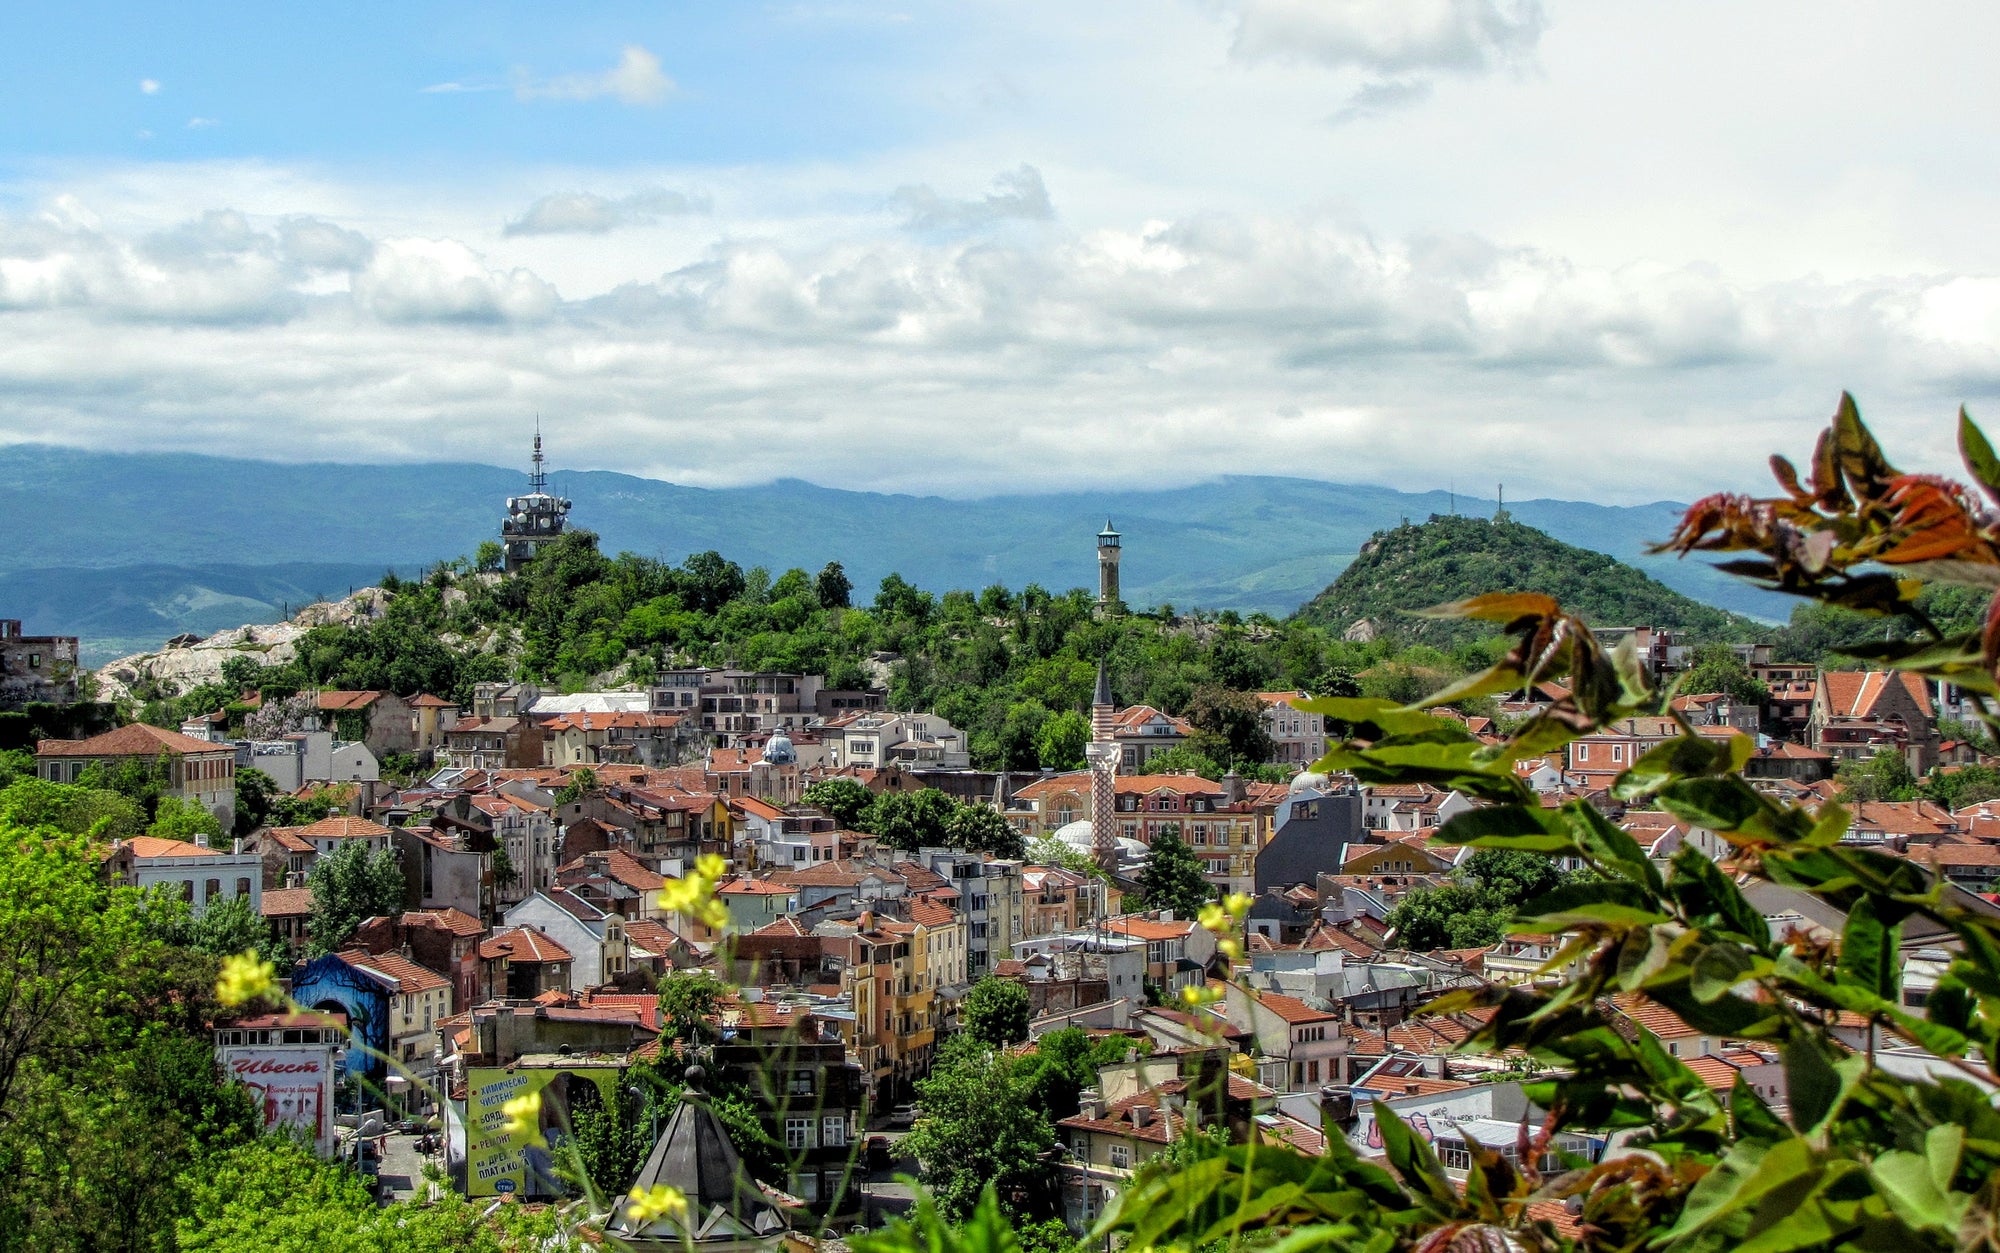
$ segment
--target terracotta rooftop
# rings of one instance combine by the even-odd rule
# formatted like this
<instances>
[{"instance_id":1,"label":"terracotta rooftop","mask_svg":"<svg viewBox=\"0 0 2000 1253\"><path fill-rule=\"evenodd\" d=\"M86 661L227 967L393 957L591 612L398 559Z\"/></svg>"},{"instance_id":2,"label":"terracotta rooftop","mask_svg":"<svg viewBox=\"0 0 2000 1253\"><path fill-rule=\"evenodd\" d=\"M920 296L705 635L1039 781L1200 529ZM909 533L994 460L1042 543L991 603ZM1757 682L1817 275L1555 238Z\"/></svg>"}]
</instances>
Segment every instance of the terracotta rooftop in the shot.
<instances>
[{"instance_id":1,"label":"terracotta rooftop","mask_svg":"<svg viewBox=\"0 0 2000 1253\"><path fill-rule=\"evenodd\" d=\"M351 965L365 968L381 974L394 982L398 993L407 994L451 987L450 981L443 976L394 952L371 953L364 949L352 948L340 951L339 956Z\"/></svg>"},{"instance_id":2,"label":"terracotta rooftop","mask_svg":"<svg viewBox=\"0 0 2000 1253\"><path fill-rule=\"evenodd\" d=\"M47 739L38 742L36 752L38 757L83 757L156 756L163 752L173 755L196 753L235 753L232 745L198 739L142 723L134 723L99 735L80 740Z\"/></svg>"},{"instance_id":3,"label":"terracotta rooftop","mask_svg":"<svg viewBox=\"0 0 2000 1253\"><path fill-rule=\"evenodd\" d=\"M1297 998L1273 992L1251 993L1254 1000L1289 1024L1311 1023L1337 1019L1338 1015L1330 1011L1317 1009Z\"/></svg>"},{"instance_id":4,"label":"terracotta rooftop","mask_svg":"<svg viewBox=\"0 0 2000 1253\"><path fill-rule=\"evenodd\" d=\"M309 916L313 906L312 891L308 888L291 888L287 889L268 889L262 892L260 913L266 918Z\"/></svg>"},{"instance_id":5,"label":"terracotta rooftop","mask_svg":"<svg viewBox=\"0 0 2000 1253\"><path fill-rule=\"evenodd\" d=\"M517 928L494 936L480 944L480 956L487 959L507 958L514 962L526 964L567 962L573 960L569 951L560 944L544 934L529 928Z\"/></svg>"}]
</instances>

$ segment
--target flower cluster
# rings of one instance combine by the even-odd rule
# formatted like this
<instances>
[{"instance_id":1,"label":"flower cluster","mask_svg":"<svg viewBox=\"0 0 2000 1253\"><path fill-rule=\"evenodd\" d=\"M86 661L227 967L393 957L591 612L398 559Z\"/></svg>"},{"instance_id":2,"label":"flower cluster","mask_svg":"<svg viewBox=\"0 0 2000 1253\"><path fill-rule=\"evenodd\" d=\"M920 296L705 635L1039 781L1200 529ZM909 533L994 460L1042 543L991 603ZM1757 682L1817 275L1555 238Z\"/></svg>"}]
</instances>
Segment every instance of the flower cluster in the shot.
<instances>
[{"instance_id":1,"label":"flower cluster","mask_svg":"<svg viewBox=\"0 0 2000 1253\"><path fill-rule=\"evenodd\" d=\"M254 952L247 951L224 959L216 987L216 995L224 1006L236 1007L269 997L281 995L273 962L259 959Z\"/></svg>"},{"instance_id":2,"label":"flower cluster","mask_svg":"<svg viewBox=\"0 0 2000 1253\"><path fill-rule=\"evenodd\" d=\"M641 1228L660 1218L683 1219L688 1211L687 1197L681 1190L665 1184L657 1184L645 1192L632 1192L625 1216L633 1228Z\"/></svg>"},{"instance_id":3,"label":"flower cluster","mask_svg":"<svg viewBox=\"0 0 2000 1253\"><path fill-rule=\"evenodd\" d=\"M729 917L726 906L715 897L716 888L727 869L726 861L714 854L704 854L696 860L694 867L682 878L668 881L661 892L660 902L663 909L695 919L712 930L719 931L726 927Z\"/></svg>"},{"instance_id":4,"label":"flower cluster","mask_svg":"<svg viewBox=\"0 0 2000 1253\"><path fill-rule=\"evenodd\" d=\"M1217 950L1232 964L1242 959L1244 949L1240 934L1242 923L1252 902L1250 897L1241 893L1232 893L1221 901L1208 904L1201 909L1198 919L1203 928L1218 936Z\"/></svg>"},{"instance_id":5,"label":"flower cluster","mask_svg":"<svg viewBox=\"0 0 2000 1253\"><path fill-rule=\"evenodd\" d=\"M537 1091L506 1101L502 1108L505 1119L502 1130L503 1136L510 1140L525 1135L531 1143L541 1141L539 1123L542 1101L541 1093Z\"/></svg>"}]
</instances>

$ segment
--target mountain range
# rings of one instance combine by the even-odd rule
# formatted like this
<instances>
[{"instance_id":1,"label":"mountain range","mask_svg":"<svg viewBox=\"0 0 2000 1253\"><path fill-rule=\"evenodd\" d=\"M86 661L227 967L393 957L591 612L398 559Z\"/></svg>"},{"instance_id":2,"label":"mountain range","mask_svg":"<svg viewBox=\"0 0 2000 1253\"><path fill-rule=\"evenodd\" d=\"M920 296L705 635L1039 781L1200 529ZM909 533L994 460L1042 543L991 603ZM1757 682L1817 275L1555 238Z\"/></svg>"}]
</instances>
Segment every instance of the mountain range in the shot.
<instances>
[{"instance_id":1,"label":"mountain range","mask_svg":"<svg viewBox=\"0 0 2000 1253\"><path fill-rule=\"evenodd\" d=\"M575 501L571 523L598 532L604 547L672 560L712 548L745 566L817 568L841 561L864 601L891 570L929 590L1036 582L1052 589L1095 586L1095 534L1109 518L1124 535L1123 591L1128 603L1289 614L1328 585L1376 532L1451 511L1488 514L1493 507L1462 496L1282 477L1233 476L1151 489L1005 494L970 500L851 491L793 480L726 489L697 488L606 471L553 473L551 489ZM21 617L31 632L80 634L91 657L109 657L186 630L201 633L278 617L289 607L464 554L496 535L505 499L526 489L523 472L472 463L394 464L281 463L193 454L114 454L43 445L0 445L0 495L17 521L16 542L0 550L0 617ZM1633 507L1533 499L1507 503L1511 516L1567 542L1630 562L1685 595L1739 613L1775 621L1790 604L1695 562L1645 555L1644 545L1667 535L1683 506L1665 501Z\"/></svg>"}]
</instances>

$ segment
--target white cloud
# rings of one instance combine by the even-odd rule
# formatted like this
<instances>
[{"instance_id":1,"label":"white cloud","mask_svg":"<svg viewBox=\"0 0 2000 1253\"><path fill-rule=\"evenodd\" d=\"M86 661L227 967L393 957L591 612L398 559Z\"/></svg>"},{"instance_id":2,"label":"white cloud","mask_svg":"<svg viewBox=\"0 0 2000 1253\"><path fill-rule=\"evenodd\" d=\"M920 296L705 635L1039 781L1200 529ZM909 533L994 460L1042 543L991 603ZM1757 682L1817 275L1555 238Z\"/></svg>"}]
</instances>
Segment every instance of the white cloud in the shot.
<instances>
[{"instance_id":1,"label":"white cloud","mask_svg":"<svg viewBox=\"0 0 2000 1253\"><path fill-rule=\"evenodd\" d=\"M1381 115L1398 109L1410 107L1430 98L1433 92L1433 85L1426 79L1388 79L1364 83L1330 119L1331 124L1339 125Z\"/></svg>"},{"instance_id":2,"label":"white cloud","mask_svg":"<svg viewBox=\"0 0 2000 1253\"><path fill-rule=\"evenodd\" d=\"M379 242L365 267L353 277L352 292L356 306L388 322L413 322L431 320L497 321L542 319L552 313L560 300L554 287L523 268L504 272L489 269L481 258L464 244L454 240L396 239Z\"/></svg>"},{"instance_id":3,"label":"white cloud","mask_svg":"<svg viewBox=\"0 0 2000 1253\"><path fill-rule=\"evenodd\" d=\"M603 234L620 227L651 224L664 217L704 213L711 207L706 196L653 187L610 199L593 193L556 193L539 198L518 217L504 224L503 236L570 234Z\"/></svg>"},{"instance_id":4,"label":"white cloud","mask_svg":"<svg viewBox=\"0 0 2000 1253\"><path fill-rule=\"evenodd\" d=\"M1047 220L1054 218L1054 208L1039 170L1025 163L1015 170L1001 173L994 180L994 190L977 199L948 199L926 184L907 185L898 189L892 199L907 213L905 227L917 231L957 230L977 227L1008 219Z\"/></svg>"},{"instance_id":5,"label":"white cloud","mask_svg":"<svg viewBox=\"0 0 2000 1253\"><path fill-rule=\"evenodd\" d=\"M1236 0L1238 23L1232 53L1245 60L1290 59L1383 74L1399 74L1413 71L1482 72L1532 54L1547 23L1538 0Z\"/></svg>"},{"instance_id":6,"label":"white cloud","mask_svg":"<svg viewBox=\"0 0 2000 1253\"><path fill-rule=\"evenodd\" d=\"M1115 227L994 239L853 229L815 243L724 236L676 268L588 299L565 299L548 279L449 237L369 234L322 218L213 211L157 231L114 231L68 200L36 216L0 220L0 384L13 398L0 435L148 448L197 420L206 436L282 457L484 457L491 420L533 408L579 415L564 458L713 484L791 475L841 485L967 493L1029 485L1155 484L1235 471L1427 485L1478 475L1561 496L1660 495L1709 487L1823 417L1833 389L1845 383L1892 410L2000 394L2000 278L1956 275L1744 286L1704 267L1643 265L1607 269L1470 235L1382 239L1326 213L1202 214ZM1587 490L1566 478L1577 463L1591 467Z\"/></svg>"},{"instance_id":7,"label":"white cloud","mask_svg":"<svg viewBox=\"0 0 2000 1253\"><path fill-rule=\"evenodd\" d=\"M523 100L545 99L575 101L586 101L609 97L628 105L650 105L660 103L676 90L675 84L662 70L659 58L641 45L632 44L624 47L617 65L603 72L567 74L546 79L536 79L524 74L517 76L514 86L516 97Z\"/></svg>"},{"instance_id":8,"label":"white cloud","mask_svg":"<svg viewBox=\"0 0 2000 1253\"><path fill-rule=\"evenodd\" d=\"M211 128L220 124L216 118L200 116L189 117L186 123L186 129L200 129Z\"/></svg>"},{"instance_id":9,"label":"white cloud","mask_svg":"<svg viewBox=\"0 0 2000 1253\"><path fill-rule=\"evenodd\" d=\"M161 89L161 85L156 79L147 78L140 80L138 86L142 94L151 95L156 94Z\"/></svg>"}]
</instances>

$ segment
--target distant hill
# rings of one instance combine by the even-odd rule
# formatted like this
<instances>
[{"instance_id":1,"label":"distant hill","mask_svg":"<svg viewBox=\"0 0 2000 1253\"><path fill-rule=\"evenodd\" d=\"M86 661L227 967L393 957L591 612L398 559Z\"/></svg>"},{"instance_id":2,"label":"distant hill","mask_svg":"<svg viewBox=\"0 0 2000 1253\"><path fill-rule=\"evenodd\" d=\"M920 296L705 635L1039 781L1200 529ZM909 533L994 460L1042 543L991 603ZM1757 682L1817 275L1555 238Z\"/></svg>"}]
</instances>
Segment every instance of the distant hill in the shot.
<instances>
[{"instance_id":1,"label":"distant hill","mask_svg":"<svg viewBox=\"0 0 2000 1253\"><path fill-rule=\"evenodd\" d=\"M1447 645L1490 628L1482 624L1414 616L1413 612L1486 592L1529 591L1551 595L1592 626L1658 626L1685 629L1700 640L1735 639L1757 631L1759 624L1688 598L1620 560L1568 544L1518 521L1445 516L1380 532L1330 585L1298 610L1298 618L1357 638L1387 635L1408 643Z\"/></svg>"},{"instance_id":2,"label":"distant hill","mask_svg":"<svg viewBox=\"0 0 2000 1253\"><path fill-rule=\"evenodd\" d=\"M817 568L840 560L864 598L892 570L933 591L1035 582L1055 590L1095 586L1094 535L1109 516L1124 534L1123 587L1128 603L1288 614L1326 585L1376 531L1454 508L1488 508L1466 498L1295 478L1237 476L1144 490L1014 494L967 500L849 491L790 480L740 488L702 489L604 471L557 472L551 485L574 500L573 524L599 532L605 548L671 560L713 548L745 566ZM0 551L0 617L24 617L31 630L156 643L167 635L276 619L293 592L326 593L471 552L497 531L503 500L525 486L521 471L464 463L412 465L293 464L176 454L108 454L37 445L0 446L0 496L23 525ZM1669 533L1682 508L1669 502L1626 507L1557 501L1509 503L1515 517L1572 543L1632 561L1683 593L1753 615L1781 619L1790 605L1696 561L1643 556L1644 545Z\"/></svg>"}]
</instances>

